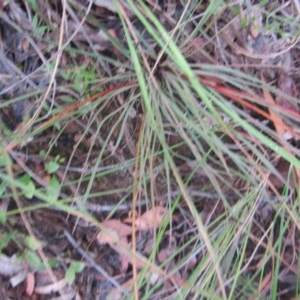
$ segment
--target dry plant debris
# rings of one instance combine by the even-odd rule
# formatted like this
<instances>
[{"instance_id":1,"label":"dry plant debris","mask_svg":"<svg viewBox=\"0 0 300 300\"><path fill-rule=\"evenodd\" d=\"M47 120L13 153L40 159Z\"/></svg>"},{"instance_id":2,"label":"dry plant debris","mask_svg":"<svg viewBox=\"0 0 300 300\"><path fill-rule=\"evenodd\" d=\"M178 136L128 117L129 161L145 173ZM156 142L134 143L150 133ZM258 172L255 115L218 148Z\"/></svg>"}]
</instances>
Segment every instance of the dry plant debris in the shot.
<instances>
[{"instance_id":1,"label":"dry plant debris","mask_svg":"<svg viewBox=\"0 0 300 300\"><path fill-rule=\"evenodd\" d=\"M299 281L300 204L299 195L300 163L299 101L300 89L300 6L298 0L282 1L153 1L109 1L103 0L43 1L0 1L0 270L0 299L299 299Z\"/></svg>"}]
</instances>

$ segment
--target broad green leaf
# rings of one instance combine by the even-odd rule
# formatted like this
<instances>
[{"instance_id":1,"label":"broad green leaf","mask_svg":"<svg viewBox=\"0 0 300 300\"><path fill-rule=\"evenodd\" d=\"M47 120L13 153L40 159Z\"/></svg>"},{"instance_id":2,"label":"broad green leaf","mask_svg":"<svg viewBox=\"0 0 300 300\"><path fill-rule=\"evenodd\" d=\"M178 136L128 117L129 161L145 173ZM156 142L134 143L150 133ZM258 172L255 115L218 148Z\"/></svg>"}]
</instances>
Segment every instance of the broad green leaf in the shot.
<instances>
[{"instance_id":1,"label":"broad green leaf","mask_svg":"<svg viewBox=\"0 0 300 300\"><path fill-rule=\"evenodd\" d=\"M84 268L84 264L81 262L73 262L68 268L65 274L65 278L67 281L69 285L71 285L75 279L75 274L81 272Z\"/></svg>"},{"instance_id":2,"label":"broad green leaf","mask_svg":"<svg viewBox=\"0 0 300 300\"><path fill-rule=\"evenodd\" d=\"M50 174L54 173L58 170L60 165L56 162L55 161L51 161L47 163L46 163L45 167L48 173Z\"/></svg>"},{"instance_id":3,"label":"broad green leaf","mask_svg":"<svg viewBox=\"0 0 300 300\"><path fill-rule=\"evenodd\" d=\"M30 249L34 251L41 247L41 245L40 241L39 241L33 237L31 236L27 236L25 239L25 241L27 245Z\"/></svg>"},{"instance_id":4,"label":"broad green leaf","mask_svg":"<svg viewBox=\"0 0 300 300\"><path fill-rule=\"evenodd\" d=\"M60 191L60 183L55 175L54 174L51 178L47 188L48 192L48 198L50 202L56 202L58 198Z\"/></svg>"},{"instance_id":5,"label":"broad green leaf","mask_svg":"<svg viewBox=\"0 0 300 300\"><path fill-rule=\"evenodd\" d=\"M34 194L36 189L34 183L31 178L28 174L26 174L16 180L20 181L19 182L23 184L22 192L26 198L31 199L33 199L32 198Z\"/></svg>"},{"instance_id":6,"label":"broad green leaf","mask_svg":"<svg viewBox=\"0 0 300 300\"><path fill-rule=\"evenodd\" d=\"M27 250L25 253L25 258L29 265L39 270L40 270L44 269L44 265L39 256L36 252L31 251Z\"/></svg>"}]
</instances>

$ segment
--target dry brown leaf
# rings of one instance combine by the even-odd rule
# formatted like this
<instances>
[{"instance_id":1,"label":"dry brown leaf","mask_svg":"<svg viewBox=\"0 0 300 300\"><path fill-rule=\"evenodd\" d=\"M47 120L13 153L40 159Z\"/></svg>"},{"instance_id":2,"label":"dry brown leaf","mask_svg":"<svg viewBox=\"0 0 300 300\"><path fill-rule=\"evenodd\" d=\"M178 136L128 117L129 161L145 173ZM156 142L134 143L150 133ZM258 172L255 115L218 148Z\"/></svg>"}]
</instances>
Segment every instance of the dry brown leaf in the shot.
<instances>
[{"instance_id":1,"label":"dry brown leaf","mask_svg":"<svg viewBox=\"0 0 300 300\"><path fill-rule=\"evenodd\" d=\"M42 286L39 286L35 287L34 292L38 294L45 295L49 295L49 294L57 292L61 290L65 287L67 286L67 281L64 279L59 280L59 281Z\"/></svg>"},{"instance_id":2,"label":"dry brown leaf","mask_svg":"<svg viewBox=\"0 0 300 300\"><path fill-rule=\"evenodd\" d=\"M173 254L177 252L177 247L175 238L171 238L171 240L167 248L163 248L158 254L158 261L162 263L164 263L169 260L169 262L168 264L164 266L164 270L167 274L170 269L175 269L176 263L174 260L170 260L169 259L172 255ZM178 270L173 274L173 275L172 279L179 285L181 286L185 284L185 282L182 277L182 276ZM170 280L166 280L163 285L165 289L168 289L172 287L172 284ZM156 277L151 277L152 279Z\"/></svg>"},{"instance_id":3,"label":"dry brown leaf","mask_svg":"<svg viewBox=\"0 0 300 300\"><path fill-rule=\"evenodd\" d=\"M296 85L293 78L289 75L285 73L281 73L279 76L278 81L278 88L285 94L283 95L290 96L296 98L298 95ZM286 97L282 95L278 95L276 98L276 103L280 106L289 110L295 111L299 111L298 110L297 104L289 102Z\"/></svg>"},{"instance_id":4,"label":"dry brown leaf","mask_svg":"<svg viewBox=\"0 0 300 300\"><path fill-rule=\"evenodd\" d=\"M33 273L31 272L30 271L27 275L26 280L26 293L29 297L30 296L33 294L35 283L35 278Z\"/></svg>"},{"instance_id":5,"label":"dry brown leaf","mask_svg":"<svg viewBox=\"0 0 300 300\"><path fill-rule=\"evenodd\" d=\"M146 254L152 253L150 252L154 250L153 249L155 246L156 241L156 237L154 235L152 236L148 239L147 240L144 245L143 252Z\"/></svg>"},{"instance_id":6,"label":"dry brown leaf","mask_svg":"<svg viewBox=\"0 0 300 300\"><path fill-rule=\"evenodd\" d=\"M106 297L107 300L116 300L123 299L124 294L123 296L122 290L121 292L118 288L112 288L108 295ZM123 283L122 286L122 287L130 293L130 291L132 288L134 283L133 278L130 278L130 279Z\"/></svg>"},{"instance_id":7,"label":"dry brown leaf","mask_svg":"<svg viewBox=\"0 0 300 300\"><path fill-rule=\"evenodd\" d=\"M166 216L168 211L165 207L161 206L156 206L147 211L138 218L136 219L135 224L137 228L137 229L142 230L156 229L159 227Z\"/></svg>"},{"instance_id":8,"label":"dry brown leaf","mask_svg":"<svg viewBox=\"0 0 300 300\"><path fill-rule=\"evenodd\" d=\"M127 257L120 255L120 262L121 266L119 271L120 273L121 274L127 275L126 274L126 273L130 264L130 262Z\"/></svg>"},{"instance_id":9,"label":"dry brown leaf","mask_svg":"<svg viewBox=\"0 0 300 300\"><path fill-rule=\"evenodd\" d=\"M150 269L149 274L156 274L155 276L151 278L153 281L156 276L163 278L167 277L166 276L166 272L162 271L153 263L149 265L148 259L141 255L135 256L137 269L139 270L143 268L147 268L149 271ZM121 258L125 260L126 258L132 265L132 259L133 259L132 255L131 250L128 246L121 243L117 245L119 246L114 245L110 245L115 251L119 253ZM173 286L175 284L179 286L182 286L186 284L184 280L178 274L174 274L168 279L172 282Z\"/></svg>"},{"instance_id":10,"label":"dry brown leaf","mask_svg":"<svg viewBox=\"0 0 300 300\"><path fill-rule=\"evenodd\" d=\"M158 258L159 262L164 262L168 260L172 254L176 252L177 250L177 248L172 246L168 248L163 248L158 254Z\"/></svg>"},{"instance_id":11,"label":"dry brown leaf","mask_svg":"<svg viewBox=\"0 0 300 300\"><path fill-rule=\"evenodd\" d=\"M188 277L190 273L190 271L194 270L197 263L197 259L195 255L191 255L186 263L185 268L186 271L184 272L182 272L183 279L188 279Z\"/></svg>"},{"instance_id":12,"label":"dry brown leaf","mask_svg":"<svg viewBox=\"0 0 300 300\"><path fill-rule=\"evenodd\" d=\"M291 168L291 164L287 161L283 159L280 159L278 163L276 164L276 168L279 173L282 177L282 178L277 177L276 174L272 173L270 175L269 180L277 189L281 189L288 183L290 188L293 189L295 188L295 179L296 179L294 175L297 175L297 179L298 177L298 173L294 174L293 168L292 170Z\"/></svg>"},{"instance_id":13,"label":"dry brown leaf","mask_svg":"<svg viewBox=\"0 0 300 300\"><path fill-rule=\"evenodd\" d=\"M246 15L247 23L250 27L250 33L252 37L256 39L259 35L261 32L263 15L262 17L262 11L260 7L256 5L252 6L251 9L250 14Z\"/></svg>"},{"instance_id":14,"label":"dry brown leaf","mask_svg":"<svg viewBox=\"0 0 300 300\"><path fill-rule=\"evenodd\" d=\"M106 243L110 245L114 244L120 241L126 241L126 237L130 234L131 234L131 227L116 219L110 219L112 220L107 220L102 223L102 224L105 228L105 230L103 230L97 235L97 239L100 244L106 244Z\"/></svg>"},{"instance_id":15,"label":"dry brown leaf","mask_svg":"<svg viewBox=\"0 0 300 300\"><path fill-rule=\"evenodd\" d=\"M114 245L110 245L112 249L114 249L120 256L122 268L124 267L125 263L132 264L133 257L131 252L131 248L129 247L128 242L124 243L124 241L119 241L121 242L117 245L113 244ZM136 265L138 269L143 269L141 268L145 267L145 263L147 260L147 258L143 256L136 258Z\"/></svg>"},{"instance_id":16,"label":"dry brown leaf","mask_svg":"<svg viewBox=\"0 0 300 300\"><path fill-rule=\"evenodd\" d=\"M106 295L106 300L117 300L122 299L123 294L122 291L118 290L120 289L114 288L108 293L107 297Z\"/></svg>"},{"instance_id":17,"label":"dry brown leaf","mask_svg":"<svg viewBox=\"0 0 300 300\"><path fill-rule=\"evenodd\" d=\"M293 129L286 125L282 118L281 114L279 112L272 109L272 104L279 106L285 111L293 113L298 111L298 107L293 103L289 102L284 96L280 95L276 96L276 99L274 100L269 91L265 88L263 88L263 94L266 101L271 104L269 107L269 111L271 119L274 125L275 129L279 136L283 141L291 138L291 136L295 136ZM285 94L297 98L297 92L295 84L292 78L286 74L282 73L279 77L278 82L278 88ZM262 81L265 81L263 75L261 75Z\"/></svg>"},{"instance_id":18,"label":"dry brown leaf","mask_svg":"<svg viewBox=\"0 0 300 300\"><path fill-rule=\"evenodd\" d=\"M132 232L132 228L119 220L115 219L107 220L101 224L106 228L97 235L97 239L100 244L108 244L119 254L121 266L120 273L125 274L129 266L130 260L126 254L126 249L129 248L127 237Z\"/></svg>"},{"instance_id":19,"label":"dry brown leaf","mask_svg":"<svg viewBox=\"0 0 300 300\"><path fill-rule=\"evenodd\" d=\"M283 121L279 114L274 110L272 108L270 104L269 109L269 113L272 121L274 125L276 131L280 139L283 139L286 131L285 130L284 122ZM275 102L269 91L268 92L267 88L263 88L264 101L265 99L266 103L275 104ZM263 82L265 81L263 75L261 75L262 80Z\"/></svg>"}]
</instances>

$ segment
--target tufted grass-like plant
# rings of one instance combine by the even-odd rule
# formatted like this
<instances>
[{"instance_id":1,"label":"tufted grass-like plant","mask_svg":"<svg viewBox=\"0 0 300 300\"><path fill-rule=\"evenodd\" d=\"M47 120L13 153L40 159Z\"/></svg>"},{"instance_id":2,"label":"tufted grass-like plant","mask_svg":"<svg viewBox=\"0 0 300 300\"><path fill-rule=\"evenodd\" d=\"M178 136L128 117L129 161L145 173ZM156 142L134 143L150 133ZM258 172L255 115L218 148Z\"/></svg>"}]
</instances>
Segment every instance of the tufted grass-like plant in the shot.
<instances>
[{"instance_id":1,"label":"tufted grass-like plant","mask_svg":"<svg viewBox=\"0 0 300 300\"><path fill-rule=\"evenodd\" d=\"M166 207L169 213L157 230L150 230L152 249L141 254L141 244L149 242L140 232L133 229L128 241L127 259L133 268L125 275L132 280L127 286L121 278L119 286L115 282L115 276L105 272L101 273L113 285L119 288L121 297L126 295L136 299L184 299L190 297L196 299L221 299L276 298L281 294L284 274L290 274L293 296L297 296L298 282L294 271L298 266L299 211L298 180L300 165L296 124L298 112L282 106L276 100L283 96L283 91L263 72L268 66L260 67L264 60L248 61L242 67L231 58L242 55L223 42L219 24L223 22L222 13L229 11L241 18L241 28L248 28L256 39L254 25L258 19L246 18L242 3L234 6L223 1L212 1L205 5L195 1L187 1L172 17L173 28L168 28L162 7L152 7L150 1L113 1L115 8L113 14L119 26L114 32L93 16L91 5L87 9L75 1L63 4L62 8L85 37L86 30L81 19L105 33L109 49L98 50L95 39L86 39L87 46L69 32L65 32L67 42L56 44L58 51L43 67L51 71L56 84L48 89L56 96L45 101L42 95L35 98L35 108L41 106L40 112L35 119L32 112L14 130L0 127L4 137L0 145L0 191L2 199L10 199L9 205L0 212L1 235L6 241L0 248L2 254L10 247L16 251L22 252L20 245L13 245L13 224L21 216L23 230L35 240L43 239L45 243L35 249L53 281L57 281L55 267L48 263L51 253L48 249L51 234L45 229L40 229L34 217L40 215L43 220L50 218L49 211L55 211L64 226L66 241L69 236L67 232L82 234L84 223L92 230L84 239L93 244L93 234L106 228L101 222L106 219L130 216L134 223L140 214L158 205ZM62 246L65 252L56 256L66 272L66 280L71 286L90 264L68 256L72 253ZM274 13L271 27L269 17L261 34L263 40L269 30L282 29L286 19L280 18ZM47 36L55 27L46 29L40 23L34 38ZM262 3L260 7L263 16L273 15L274 8ZM296 95L286 93L287 101L295 107L299 104ZM159 259L162 249L171 249L172 243L172 250L164 261ZM295 30L295 36L290 45L299 40L299 31ZM272 66L280 73L285 67ZM138 263L142 256L146 261L142 266ZM216 49L222 49L219 58ZM280 170L281 161L285 167Z\"/></svg>"}]
</instances>

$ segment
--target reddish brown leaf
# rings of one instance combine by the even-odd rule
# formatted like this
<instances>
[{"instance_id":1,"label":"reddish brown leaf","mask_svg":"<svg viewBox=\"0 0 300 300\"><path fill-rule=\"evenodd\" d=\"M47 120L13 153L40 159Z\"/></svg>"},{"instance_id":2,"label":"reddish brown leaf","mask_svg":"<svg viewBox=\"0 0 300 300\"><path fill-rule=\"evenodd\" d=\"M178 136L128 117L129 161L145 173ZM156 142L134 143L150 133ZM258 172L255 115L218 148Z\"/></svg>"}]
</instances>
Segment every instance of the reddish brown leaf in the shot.
<instances>
[{"instance_id":1,"label":"reddish brown leaf","mask_svg":"<svg viewBox=\"0 0 300 300\"><path fill-rule=\"evenodd\" d=\"M26 281L26 294L30 296L33 294L35 283L35 278L33 273L31 272L27 274Z\"/></svg>"},{"instance_id":2,"label":"reddish brown leaf","mask_svg":"<svg viewBox=\"0 0 300 300\"><path fill-rule=\"evenodd\" d=\"M293 111L298 111L297 105L288 101L284 95L290 96L293 97L297 97L297 91L295 83L292 77L285 73L281 73L279 76L278 83L278 88L285 94L283 95L278 95L276 98L276 103L280 106L284 108L286 108Z\"/></svg>"},{"instance_id":3,"label":"reddish brown leaf","mask_svg":"<svg viewBox=\"0 0 300 300\"><path fill-rule=\"evenodd\" d=\"M156 206L147 211L138 218L136 219L135 224L137 228L137 229L142 230L157 229L161 224L164 219L165 218L168 211L167 209L161 206Z\"/></svg>"},{"instance_id":4,"label":"reddish brown leaf","mask_svg":"<svg viewBox=\"0 0 300 300\"><path fill-rule=\"evenodd\" d=\"M115 219L110 219L112 220L107 220L102 223L102 224L105 228L105 230L103 230L98 234L97 239L100 244L104 244L106 243L111 245L114 244L119 241L122 240L124 241L124 237L125 237L131 233L131 227L123 223L119 220Z\"/></svg>"}]
</instances>

